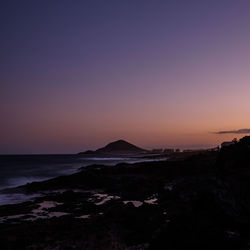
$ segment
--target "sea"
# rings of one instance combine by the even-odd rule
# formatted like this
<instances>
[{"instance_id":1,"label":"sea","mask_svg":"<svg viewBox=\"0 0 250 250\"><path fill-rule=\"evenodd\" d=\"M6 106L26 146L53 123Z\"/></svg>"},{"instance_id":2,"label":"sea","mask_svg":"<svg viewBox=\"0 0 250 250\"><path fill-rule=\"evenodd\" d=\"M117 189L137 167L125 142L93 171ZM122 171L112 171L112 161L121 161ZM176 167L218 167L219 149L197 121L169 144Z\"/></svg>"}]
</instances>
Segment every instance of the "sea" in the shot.
<instances>
[{"instance_id":1,"label":"sea","mask_svg":"<svg viewBox=\"0 0 250 250\"><path fill-rule=\"evenodd\" d=\"M19 192L7 191L6 190L29 183L36 181L41 181L63 175L69 175L77 172L80 168L95 164L102 165L107 165L111 166L120 163L132 163L148 161L153 161L145 158L136 158L135 156L109 155L72 155L68 154L66 155L0 155L0 205L13 204L32 199L38 196L38 194L27 195Z\"/></svg>"}]
</instances>

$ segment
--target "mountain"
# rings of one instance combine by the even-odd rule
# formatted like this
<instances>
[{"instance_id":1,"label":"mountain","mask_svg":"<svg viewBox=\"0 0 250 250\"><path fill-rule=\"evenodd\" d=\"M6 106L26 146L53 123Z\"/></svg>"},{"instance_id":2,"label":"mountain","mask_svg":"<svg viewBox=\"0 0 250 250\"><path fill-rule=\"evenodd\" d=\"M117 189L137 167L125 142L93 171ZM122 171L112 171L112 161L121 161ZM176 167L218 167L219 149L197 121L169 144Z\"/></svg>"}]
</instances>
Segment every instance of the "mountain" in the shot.
<instances>
[{"instance_id":1,"label":"mountain","mask_svg":"<svg viewBox=\"0 0 250 250\"><path fill-rule=\"evenodd\" d=\"M143 153L147 152L147 150L140 148L124 140L117 140L106 145L105 147L97 149L96 151L91 151L89 150L79 154L134 154Z\"/></svg>"}]
</instances>

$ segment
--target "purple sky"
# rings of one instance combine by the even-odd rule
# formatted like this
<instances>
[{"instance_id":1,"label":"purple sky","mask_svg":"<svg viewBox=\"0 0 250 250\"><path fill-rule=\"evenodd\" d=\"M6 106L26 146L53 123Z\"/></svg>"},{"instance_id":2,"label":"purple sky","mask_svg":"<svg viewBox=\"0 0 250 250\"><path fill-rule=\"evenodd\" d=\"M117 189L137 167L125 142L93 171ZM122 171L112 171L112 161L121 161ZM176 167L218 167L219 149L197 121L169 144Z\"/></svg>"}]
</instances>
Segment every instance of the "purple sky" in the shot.
<instances>
[{"instance_id":1,"label":"purple sky","mask_svg":"<svg viewBox=\"0 0 250 250\"><path fill-rule=\"evenodd\" d=\"M146 148L175 146L182 147L206 147L219 144L223 140L244 136L244 134L214 133L220 131L231 131L250 128L250 0L175 0L169 1L145 0L97 1L35 0L9 1L0 2L1 43L0 92L0 154L11 153L72 153L88 149L94 149L116 139L125 139Z\"/></svg>"}]
</instances>

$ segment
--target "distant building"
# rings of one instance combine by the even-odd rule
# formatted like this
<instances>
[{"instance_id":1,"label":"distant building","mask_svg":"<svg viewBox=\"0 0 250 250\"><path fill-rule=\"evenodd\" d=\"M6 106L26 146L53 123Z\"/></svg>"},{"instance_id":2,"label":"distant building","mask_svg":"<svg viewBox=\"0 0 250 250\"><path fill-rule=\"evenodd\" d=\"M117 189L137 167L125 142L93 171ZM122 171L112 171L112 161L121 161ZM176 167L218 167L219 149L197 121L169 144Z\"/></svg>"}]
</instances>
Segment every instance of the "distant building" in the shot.
<instances>
[{"instance_id":1,"label":"distant building","mask_svg":"<svg viewBox=\"0 0 250 250\"><path fill-rule=\"evenodd\" d=\"M216 151L220 151L218 150L220 149L218 145L217 147L211 148L206 151L212 151L212 152Z\"/></svg>"},{"instance_id":2,"label":"distant building","mask_svg":"<svg viewBox=\"0 0 250 250\"><path fill-rule=\"evenodd\" d=\"M164 149L163 153L174 153L174 149L168 148L166 149Z\"/></svg>"},{"instance_id":3,"label":"distant building","mask_svg":"<svg viewBox=\"0 0 250 250\"><path fill-rule=\"evenodd\" d=\"M180 152L180 149L175 149L175 152L178 153Z\"/></svg>"},{"instance_id":4,"label":"distant building","mask_svg":"<svg viewBox=\"0 0 250 250\"><path fill-rule=\"evenodd\" d=\"M185 153L196 152L202 151L203 150L197 149L186 149L182 151Z\"/></svg>"},{"instance_id":5,"label":"distant building","mask_svg":"<svg viewBox=\"0 0 250 250\"><path fill-rule=\"evenodd\" d=\"M153 149L151 152L151 153L158 154L163 153L163 149Z\"/></svg>"},{"instance_id":6,"label":"distant building","mask_svg":"<svg viewBox=\"0 0 250 250\"><path fill-rule=\"evenodd\" d=\"M231 141L229 142L224 142L221 144L221 148L226 147L233 145L237 143L237 139L236 138Z\"/></svg>"}]
</instances>

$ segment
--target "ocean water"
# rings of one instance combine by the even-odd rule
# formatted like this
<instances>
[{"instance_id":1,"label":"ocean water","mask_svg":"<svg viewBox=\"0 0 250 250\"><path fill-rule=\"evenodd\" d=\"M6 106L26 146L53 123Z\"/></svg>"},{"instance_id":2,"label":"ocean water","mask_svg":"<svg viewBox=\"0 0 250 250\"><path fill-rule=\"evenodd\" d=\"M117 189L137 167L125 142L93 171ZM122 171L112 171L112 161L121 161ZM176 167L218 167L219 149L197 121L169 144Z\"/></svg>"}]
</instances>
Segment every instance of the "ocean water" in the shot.
<instances>
[{"instance_id":1,"label":"ocean water","mask_svg":"<svg viewBox=\"0 0 250 250\"><path fill-rule=\"evenodd\" d=\"M109 165L115 165L122 162L133 163L143 161L150 161L145 159L126 156L127 157L121 156L98 156L68 155L0 155L0 205L7 204L11 204L20 202L34 198L36 196L32 195L30 196L18 193L7 193L3 191L8 188L12 188L29 183L36 181L41 181L62 175L67 175L72 174L78 171L80 167L82 167L94 164Z\"/></svg>"}]
</instances>

